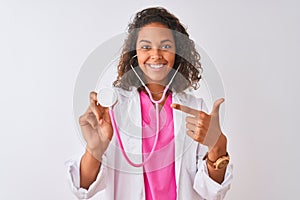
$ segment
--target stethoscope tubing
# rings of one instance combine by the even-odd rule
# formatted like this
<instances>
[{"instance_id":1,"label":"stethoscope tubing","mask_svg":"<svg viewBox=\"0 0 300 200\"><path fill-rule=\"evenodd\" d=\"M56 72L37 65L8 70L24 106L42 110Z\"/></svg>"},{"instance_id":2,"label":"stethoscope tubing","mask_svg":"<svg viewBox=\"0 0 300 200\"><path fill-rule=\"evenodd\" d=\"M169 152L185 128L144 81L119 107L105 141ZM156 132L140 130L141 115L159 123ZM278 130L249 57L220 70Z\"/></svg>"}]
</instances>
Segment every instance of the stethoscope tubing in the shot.
<instances>
[{"instance_id":1,"label":"stethoscope tubing","mask_svg":"<svg viewBox=\"0 0 300 200\"><path fill-rule=\"evenodd\" d=\"M118 142L121 149L121 151L126 161L131 165L135 167L141 167L145 165L150 159L152 157L158 142L160 122L159 117L159 103L161 103L165 98L167 92L172 82L180 67L180 64L178 67L176 71L173 76L169 82L169 83L165 88L163 92L163 94L160 100L157 100L157 101L153 99L151 92L149 89L139 76L135 70L132 65L130 65L132 69L138 78L141 82L148 94L151 101L155 104L156 112L156 131L155 140L152 148L150 153L146 159L140 163L135 163L131 161L126 153L120 136L116 123L114 116L114 112L111 106L109 109L109 113L112 123L113 129L116 134L116 137Z\"/></svg>"},{"instance_id":2,"label":"stethoscope tubing","mask_svg":"<svg viewBox=\"0 0 300 200\"><path fill-rule=\"evenodd\" d=\"M158 107L159 103L155 103L156 111L156 121L157 119L156 131L155 140L152 148L150 153L147 158L143 162L139 163L135 163L130 160L126 153L117 127L116 122L114 118L114 111L111 109L109 109L109 114L112 122L113 130L115 131L117 140L119 145L121 149L121 151L126 161L131 165L135 167L141 167L143 166L149 161L153 154L157 145L158 138L159 134L159 109Z\"/></svg>"}]
</instances>

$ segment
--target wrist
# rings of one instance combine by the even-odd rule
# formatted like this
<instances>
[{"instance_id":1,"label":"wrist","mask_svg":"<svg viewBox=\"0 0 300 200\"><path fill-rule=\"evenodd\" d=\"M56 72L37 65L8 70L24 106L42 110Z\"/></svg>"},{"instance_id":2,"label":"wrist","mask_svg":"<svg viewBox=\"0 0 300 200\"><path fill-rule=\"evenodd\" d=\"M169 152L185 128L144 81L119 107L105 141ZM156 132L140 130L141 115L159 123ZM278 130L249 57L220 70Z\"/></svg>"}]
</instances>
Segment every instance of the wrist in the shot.
<instances>
[{"instance_id":1,"label":"wrist","mask_svg":"<svg viewBox=\"0 0 300 200\"><path fill-rule=\"evenodd\" d=\"M87 145L85 154L88 154L89 157L92 157L98 161L101 162L102 155L105 153L100 149L102 148L96 148L90 149Z\"/></svg>"},{"instance_id":2,"label":"wrist","mask_svg":"<svg viewBox=\"0 0 300 200\"><path fill-rule=\"evenodd\" d=\"M101 143L96 145L92 147L91 147L87 144L86 148L86 152L87 150L93 157L101 162L102 157L108 146L109 146L110 140L106 139L108 140L102 141L101 142Z\"/></svg>"},{"instance_id":3,"label":"wrist","mask_svg":"<svg viewBox=\"0 0 300 200\"><path fill-rule=\"evenodd\" d=\"M227 140L226 136L223 133L219 136L218 140L212 149L209 151L207 157L208 155L209 160L215 161L216 160L222 156L224 156L227 152Z\"/></svg>"},{"instance_id":4,"label":"wrist","mask_svg":"<svg viewBox=\"0 0 300 200\"><path fill-rule=\"evenodd\" d=\"M230 158L228 153L226 151L226 154L222 156L221 156L217 159L214 161L213 161L208 158L208 154L207 153L203 159L204 160L206 160L207 168L208 166L209 171L212 170L219 170L223 169L228 165Z\"/></svg>"},{"instance_id":5,"label":"wrist","mask_svg":"<svg viewBox=\"0 0 300 200\"><path fill-rule=\"evenodd\" d=\"M82 158L81 163L81 168L84 168L84 166L88 166L92 169L95 169L99 167L101 163L101 161L95 157L95 155L87 149L86 149L85 153Z\"/></svg>"}]
</instances>

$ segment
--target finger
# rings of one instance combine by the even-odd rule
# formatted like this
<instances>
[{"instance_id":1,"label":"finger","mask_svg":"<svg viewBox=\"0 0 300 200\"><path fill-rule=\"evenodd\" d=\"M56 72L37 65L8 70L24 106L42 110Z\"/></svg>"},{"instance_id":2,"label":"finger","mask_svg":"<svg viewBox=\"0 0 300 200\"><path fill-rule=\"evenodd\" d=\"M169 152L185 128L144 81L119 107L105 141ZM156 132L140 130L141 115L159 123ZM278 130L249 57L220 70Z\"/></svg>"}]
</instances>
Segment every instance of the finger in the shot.
<instances>
[{"instance_id":1,"label":"finger","mask_svg":"<svg viewBox=\"0 0 300 200\"><path fill-rule=\"evenodd\" d=\"M188 114L190 114L196 116L199 114L199 111L195 109L191 108L190 107L178 104L173 104L175 103L171 104L171 107L177 110L183 111L184 112Z\"/></svg>"},{"instance_id":2,"label":"finger","mask_svg":"<svg viewBox=\"0 0 300 200\"><path fill-rule=\"evenodd\" d=\"M198 142L203 143L203 141L205 137L206 131L202 130L204 129L199 129L195 132L194 133L194 138L193 139Z\"/></svg>"},{"instance_id":3,"label":"finger","mask_svg":"<svg viewBox=\"0 0 300 200\"><path fill-rule=\"evenodd\" d=\"M186 118L186 122L189 123L191 123L197 125L199 124L199 121L200 119L196 117L188 116Z\"/></svg>"},{"instance_id":4,"label":"finger","mask_svg":"<svg viewBox=\"0 0 300 200\"><path fill-rule=\"evenodd\" d=\"M204 138L201 134L198 134L193 131L189 130L188 131L187 129L186 134L194 140L200 143L202 143Z\"/></svg>"},{"instance_id":5,"label":"finger","mask_svg":"<svg viewBox=\"0 0 300 200\"><path fill-rule=\"evenodd\" d=\"M200 117L196 117L188 116L186 118L186 122L194 124L197 126L201 125L202 123L203 125L208 124L204 122L207 121L208 121L209 117L210 116L206 114L204 115L202 117L200 112Z\"/></svg>"},{"instance_id":6,"label":"finger","mask_svg":"<svg viewBox=\"0 0 300 200\"><path fill-rule=\"evenodd\" d=\"M211 116L206 114L204 115L206 116L201 118L188 116L186 118L186 122L189 123L193 124L197 127L202 127L206 129L208 129L210 122Z\"/></svg>"},{"instance_id":7,"label":"finger","mask_svg":"<svg viewBox=\"0 0 300 200\"><path fill-rule=\"evenodd\" d=\"M194 139L194 132L190 130L187 130L186 133L187 135L193 139Z\"/></svg>"},{"instance_id":8,"label":"finger","mask_svg":"<svg viewBox=\"0 0 300 200\"><path fill-rule=\"evenodd\" d=\"M102 117L101 117L103 113L104 112L102 107L99 105L97 105L97 93L95 92L91 92L90 95L90 107L92 111L96 117L97 120L100 121Z\"/></svg>"},{"instance_id":9,"label":"finger","mask_svg":"<svg viewBox=\"0 0 300 200\"><path fill-rule=\"evenodd\" d=\"M221 98L219 99L214 102L211 114L219 114L220 105L226 100L223 98Z\"/></svg>"},{"instance_id":10,"label":"finger","mask_svg":"<svg viewBox=\"0 0 300 200\"><path fill-rule=\"evenodd\" d=\"M207 127L202 124L197 125L189 123L186 123L186 129L189 130L193 131L195 133L201 132L202 131L206 131L207 133L208 128L209 127Z\"/></svg>"},{"instance_id":11,"label":"finger","mask_svg":"<svg viewBox=\"0 0 300 200\"><path fill-rule=\"evenodd\" d=\"M190 123L186 123L186 129L194 131L196 131L197 127L198 126L194 126L196 125Z\"/></svg>"},{"instance_id":12,"label":"finger","mask_svg":"<svg viewBox=\"0 0 300 200\"><path fill-rule=\"evenodd\" d=\"M92 113L88 114L86 117L86 121L91 125L93 129L96 129L98 126L99 125L95 115Z\"/></svg>"},{"instance_id":13,"label":"finger","mask_svg":"<svg viewBox=\"0 0 300 200\"><path fill-rule=\"evenodd\" d=\"M86 118L89 113L93 113L90 107L88 107L88 108L84 114L79 117L79 124L82 126L89 124L88 123L86 120Z\"/></svg>"},{"instance_id":14,"label":"finger","mask_svg":"<svg viewBox=\"0 0 300 200\"><path fill-rule=\"evenodd\" d=\"M103 111L103 113L101 117L101 119L102 117L104 121L108 123L111 123L111 121L109 113L109 109L107 108L106 107Z\"/></svg>"},{"instance_id":15,"label":"finger","mask_svg":"<svg viewBox=\"0 0 300 200\"><path fill-rule=\"evenodd\" d=\"M194 124L190 123L186 123L186 129L194 131L194 132L198 130L196 129L200 128Z\"/></svg>"},{"instance_id":16,"label":"finger","mask_svg":"<svg viewBox=\"0 0 300 200\"><path fill-rule=\"evenodd\" d=\"M91 112L90 107L85 114L81 116L80 115L79 122L80 126L91 126L94 130L98 125L98 123L96 117L92 111Z\"/></svg>"},{"instance_id":17,"label":"finger","mask_svg":"<svg viewBox=\"0 0 300 200\"><path fill-rule=\"evenodd\" d=\"M97 101L97 93L93 91L91 92L90 93L90 100Z\"/></svg>"}]
</instances>

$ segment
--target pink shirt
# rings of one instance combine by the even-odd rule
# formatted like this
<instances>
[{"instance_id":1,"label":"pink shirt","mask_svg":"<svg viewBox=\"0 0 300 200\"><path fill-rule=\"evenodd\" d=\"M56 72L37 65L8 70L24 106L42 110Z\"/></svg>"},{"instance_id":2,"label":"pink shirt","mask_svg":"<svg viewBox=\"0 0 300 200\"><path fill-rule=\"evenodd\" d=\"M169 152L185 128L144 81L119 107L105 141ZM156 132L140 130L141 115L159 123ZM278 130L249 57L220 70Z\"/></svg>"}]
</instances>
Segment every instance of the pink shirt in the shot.
<instances>
[{"instance_id":1,"label":"pink shirt","mask_svg":"<svg viewBox=\"0 0 300 200\"><path fill-rule=\"evenodd\" d=\"M174 132L172 109L170 105L172 102L172 95L169 95L166 100L164 105L160 112L159 116L160 120L160 128L157 145L153 154L151 158L144 166L144 184L145 186L146 200L158 199L161 200L167 199L170 200L176 200L176 191L175 168L175 155ZM142 113L142 132L143 136L142 143L143 161L147 158L152 149L154 143L156 131L156 114L155 107L149 98L144 92L140 92L141 107Z\"/></svg>"}]
</instances>

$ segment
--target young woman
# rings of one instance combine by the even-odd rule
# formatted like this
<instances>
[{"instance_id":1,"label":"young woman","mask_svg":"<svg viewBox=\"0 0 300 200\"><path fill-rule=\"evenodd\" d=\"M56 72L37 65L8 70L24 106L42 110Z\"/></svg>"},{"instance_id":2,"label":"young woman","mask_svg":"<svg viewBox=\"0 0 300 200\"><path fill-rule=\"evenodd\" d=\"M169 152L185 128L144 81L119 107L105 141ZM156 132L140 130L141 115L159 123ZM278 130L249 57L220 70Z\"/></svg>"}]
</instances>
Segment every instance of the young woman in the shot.
<instances>
[{"instance_id":1,"label":"young woman","mask_svg":"<svg viewBox=\"0 0 300 200\"><path fill-rule=\"evenodd\" d=\"M80 117L79 121L84 138L87 144L85 152L80 160L70 161L69 170L73 190L79 199L89 198L98 192L103 191L108 199L127 199L134 200L147 199L222 199L229 188L232 178L232 166L228 165L229 159L227 151L227 139L220 129L219 120L219 106L225 99L220 99L215 102L211 113L207 114L205 105L202 99L196 98L186 93L186 89L191 88L196 89L201 78L200 73L202 69L200 62L200 57L193 42L179 20L165 9L156 7L145 9L137 13L133 21L128 28L128 36L124 44L118 67L118 76L113 85L119 101L114 106L115 117L117 122L124 147L129 158L140 164L130 165L130 161L124 158L124 154L119 146L108 109L98 104L96 92L90 92L90 104L86 112Z\"/></svg>"}]
</instances>

